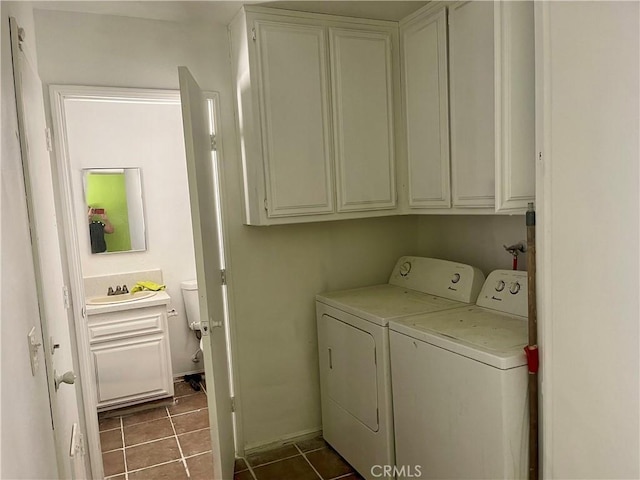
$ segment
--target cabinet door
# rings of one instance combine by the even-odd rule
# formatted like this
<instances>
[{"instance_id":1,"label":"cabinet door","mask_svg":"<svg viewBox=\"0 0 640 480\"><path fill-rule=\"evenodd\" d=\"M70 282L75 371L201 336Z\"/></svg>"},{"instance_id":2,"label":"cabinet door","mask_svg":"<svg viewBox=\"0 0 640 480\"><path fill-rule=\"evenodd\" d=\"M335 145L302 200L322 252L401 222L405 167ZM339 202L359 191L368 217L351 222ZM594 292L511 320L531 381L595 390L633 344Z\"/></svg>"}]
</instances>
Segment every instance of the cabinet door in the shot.
<instances>
[{"instance_id":1,"label":"cabinet door","mask_svg":"<svg viewBox=\"0 0 640 480\"><path fill-rule=\"evenodd\" d=\"M391 35L385 32L330 28L331 73L332 87L338 211L350 211L394 208L396 203L393 131L393 101Z\"/></svg>"},{"instance_id":2,"label":"cabinet door","mask_svg":"<svg viewBox=\"0 0 640 480\"><path fill-rule=\"evenodd\" d=\"M495 45L496 138L496 211L507 211L526 208L528 203L535 199L535 85L534 15L532 1L515 2L510 1L495 3L495 24L496 28Z\"/></svg>"},{"instance_id":3,"label":"cabinet door","mask_svg":"<svg viewBox=\"0 0 640 480\"><path fill-rule=\"evenodd\" d=\"M332 170L328 82L325 29L322 27L255 21L258 61L262 135L268 215L272 217L295 215L317 214L333 212Z\"/></svg>"},{"instance_id":4,"label":"cabinet door","mask_svg":"<svg viewBox=\"0 0 640 480\"><path fill-rule=\"evenodd\" d=\"M450 186L449 125L448 102L446 9L442 8L439 12L418 18L401 28L403 60L403 96L405 109L406 133L408 164L409 205L413 208L436 207L450 207Z\"/></svg>"},{"instance_id":5,"label":"cabinet door","mask_svg":"<svg viewBox=\"0 0 640 480\"><path fill-rule=\"evenodd\" d=\"M169 355L166 347L167 341L163 334L140 337L136 337L126 340L106 343L92 347L92 352L96 376L98 403L98 407L119 403L123 403L149 397L172 395L172 374L168 359Z\"/></svg>"},{"instance_id":6,"label":"cabinet door","mask_svg":"<svg viewBox=\"0 0 640 480\"><path fill-rule=\"evenodd\" d=\"M452 190L454 206L481 207L495 207L495 179L494 76L494 19L493 2L479 2L473 1L454 5L449 13L450 64L451 140Z\"/></svg>"}]
</instances>

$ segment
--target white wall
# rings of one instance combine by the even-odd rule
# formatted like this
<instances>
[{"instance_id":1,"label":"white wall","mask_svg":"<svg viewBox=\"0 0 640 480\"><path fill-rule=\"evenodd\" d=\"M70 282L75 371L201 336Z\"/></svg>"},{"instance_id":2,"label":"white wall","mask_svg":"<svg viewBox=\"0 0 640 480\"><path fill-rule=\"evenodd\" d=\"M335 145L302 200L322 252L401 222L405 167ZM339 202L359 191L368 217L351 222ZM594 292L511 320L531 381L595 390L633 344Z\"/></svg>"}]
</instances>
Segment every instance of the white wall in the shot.
<instances>
[{"instance_id":1,"label":"white wall","mask_svg":"<svg viewBox=\"0 0 640 480\"><path fill-rule=\"evenodd\" d=\"M1 143L0 227L1 289L0 308L2 321L0 339L0 363L2 367L0 389L0 477L17 479L58 478L48 397L47 382L44 371L44 357L41 349L39 355L40 367L38 375L33 377L30 369L26 337L33 325L40 332L39 314L35 288L35 281L21 160L12 72L9 26L9 17L14 16L25 30L30 51L35 53L33 12L28 5L11 2L2 2L0 19L1 99L2 138Z\"/></svg>"},{"instance_id":2,"label":"white wall","mask_svg":"<svg viewBox=\"0 0 640 480\"><path fill-rule=\"evenodd\" d=\"M500 215L487 216L483 215L472 215L464 216L460 215L438 216L431 215L418 217L418 230L419 234L417 254L462 262L478 267L486 275L496 269L512 269L512 256L504 250L503 245L509 246L522 241L526 244L526 228L524 215L516 215L512 216ZM526 254L520 254L518 261L518 270L526 270Z\"/></svg>"},{"instance_id":3,"label":"white wall","mask_svg":"<svg viewBox=\"0 0 640 480\"><path fill-rule=\"evenodd\" d=\"M231 309L237 332L237 347L244 443L250 447L275 441L285 436L320 429L320 416L314 296L319 291L384 282L398 256L412 253L417 236L414 218L404 217L269 228L246 227L241 224L240 165L234 121L227 27L218 25L196 26L121 17L42 11L36 11L41 79L48 84L57 83L174 89L178 87L177 65L187 65L205 90L219 91L221 100L221 138L224 169L224 188L230 259L229 279L233 294Z\"/></svg>"},{"instance_id":4,"label":"white wall","mask_svg":"<svg viewBox=\"0 0 640 480\"><path fill-rule=\"evenodd\" d=\"M249 227L236 225L232 232L236 251L231 268L235 290L234 308L239 340L239 356L246 441L249 448L293 433L321 429L317 342L314 295L320 292L387 282L392 267L401 255L412 253L417 235L412 217L391 217L386 218L276 227Z\"/></svg>"},{"instance_id":5,"label":"white wall","mask_svg":"<svg viewBox=\"0 0 640 480\"><path fill-rule=\"evenodd\" d=\"M539 120L543 120L538 146L543 153L544 163L539 170L538 193L544 206L539 223L543 258L538 270L543 280L539 310L544 334L542 348L544 419L544 475L550 478L640 478L639 389L640 314L639 301L639 201L640 80L639 69L640 49L639 2L548 2L546 18L541 5L537 6L537 24L547 32L536 46L544 57L544 84L538 81Z\"/></svg>"},{"instance_id":6,"label":"white wall","mask_svg":"<svg viewBox=\"0 0 640 480\"><path fill-rule=\"evenodd\" d=\"M195 278L195 263L182 129L180 105L165 103L160 104L67 100L65 104L69 156L76 218L78 229L83 276L96 276L160 268L171 299L170 308L175 308L179 316L168 318L173 372L176 375L202 369L204 365L192 363L191 357L198 347L198 340L188 326L179 282ZM140 168L147 242L147 251L99 255L91 254L83 186L83 168ZM138 277L138 281L151 279Z\"/></svg>"}]
</instances>

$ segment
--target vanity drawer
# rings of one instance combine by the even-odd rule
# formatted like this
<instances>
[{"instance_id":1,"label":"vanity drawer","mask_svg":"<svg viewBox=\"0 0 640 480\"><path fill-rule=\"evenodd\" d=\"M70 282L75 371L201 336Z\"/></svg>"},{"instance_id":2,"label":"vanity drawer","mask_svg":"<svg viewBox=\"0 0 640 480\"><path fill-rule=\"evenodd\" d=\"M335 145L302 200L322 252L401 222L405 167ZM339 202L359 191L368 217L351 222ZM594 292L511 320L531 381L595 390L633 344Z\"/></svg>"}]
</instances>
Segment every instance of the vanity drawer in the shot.
<instances>
[{"instance_id":1,"label":"vanity drawer","mask_svg":"<svg viewBox=\"0 0 640 480\"><path fill-rule=\"evenodd\" d=\"M90 344L94 344L126 338L134 337L164 332L165 314L163 308L143 308L143 309L123 311L91 316L88 327Z\"/></svg>"}]
</instances>

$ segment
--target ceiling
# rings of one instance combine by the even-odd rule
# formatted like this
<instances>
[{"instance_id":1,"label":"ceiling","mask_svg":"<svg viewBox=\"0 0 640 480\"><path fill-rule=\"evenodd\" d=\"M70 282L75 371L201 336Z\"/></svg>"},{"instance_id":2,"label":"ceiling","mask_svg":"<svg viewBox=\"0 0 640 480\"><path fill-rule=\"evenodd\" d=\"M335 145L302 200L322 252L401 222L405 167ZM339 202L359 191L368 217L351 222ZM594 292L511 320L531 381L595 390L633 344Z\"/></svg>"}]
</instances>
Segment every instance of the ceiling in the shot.
<instances>
[{"instance_id":1,"label":"ceiling","mask_svg":"<svg viewBox=\"0 0 640 480\"><path fill-rule=\"evenodd\" d=\"M33 1L34 8L45 10L77 12L123 16L183 23L212 23L228 25L243 4L255 4L276 8L282 8L294 10L382 20L400 20L428 2L424 1L341 1L337 0L323 1L277 1L271 2L255 1L123 1L65 1Z\"/></svg>"}]
</instances>

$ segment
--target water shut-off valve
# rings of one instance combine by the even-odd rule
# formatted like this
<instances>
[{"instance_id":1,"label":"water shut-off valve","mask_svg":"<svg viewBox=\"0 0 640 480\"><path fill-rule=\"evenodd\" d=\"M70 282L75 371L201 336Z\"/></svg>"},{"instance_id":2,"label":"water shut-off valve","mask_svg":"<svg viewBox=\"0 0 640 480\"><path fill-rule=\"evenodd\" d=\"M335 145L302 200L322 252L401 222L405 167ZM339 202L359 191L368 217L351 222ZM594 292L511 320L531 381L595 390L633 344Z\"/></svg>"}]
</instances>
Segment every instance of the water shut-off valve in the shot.
<instances>
[{"instance_id":1,"label":"water shut-off valve","mask_svg":"<svg viewBox=\"0 0 640 480\"><path fill-rule=\"evenodd\" d=\"M518 269L518 254L526 252L526 245L524 241L521 241L517 243L510 246L503 245L504 249L510 253L513 257L512 267L513 271Z\"/></svg>"}]
</instances>

